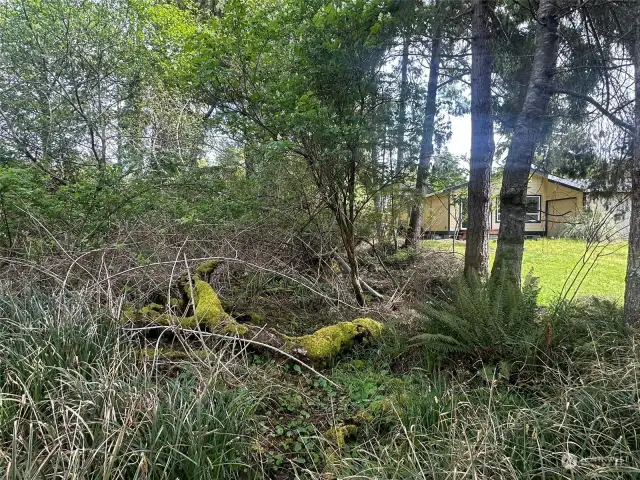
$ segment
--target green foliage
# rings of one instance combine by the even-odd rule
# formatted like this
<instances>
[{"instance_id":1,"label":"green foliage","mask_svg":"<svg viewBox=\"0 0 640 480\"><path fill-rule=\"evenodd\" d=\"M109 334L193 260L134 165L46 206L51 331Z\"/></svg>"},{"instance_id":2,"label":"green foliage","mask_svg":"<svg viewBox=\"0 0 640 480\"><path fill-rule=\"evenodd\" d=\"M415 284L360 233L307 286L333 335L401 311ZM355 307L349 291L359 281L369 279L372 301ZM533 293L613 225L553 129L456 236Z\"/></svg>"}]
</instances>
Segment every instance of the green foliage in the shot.
<instances>
[{"instance_id":1,"label":"green foliage","mask_svg":"<svg viewBox=\"0 0 640 480\"><path fill-rule=\"evenodd\" d=\"M422 323L424 332L413 339L413 343L422 345L429 356L452 358L462 357L489 362L501 360L530 361L541 338L541 329L536 320L538 308L536 299L539 291L537 280L528 276L521 291L498 279L493 279L485 285L478 278L462 278L457 281L448 299L444 300L435 300L423 308L424 316Z\"/></svg>"},{"instance_id":2,"label":"green foliage","mask_svg":"<svg viewBox=\"0 0 640 480\"><path fill-rule=\"evenodd\" d=\"M594 358L603 353L615 353L616 348L625 345L629 342L631 331L624 321L622 308L612 301L595 297L588 297L572 302L561 299L556 300L551 306L544 320L549 326L548 344L565 349L572 358Z\"/></svg>"},{"instance_id":3,"label":"green foliage","mask_svg":"<svg viewBox=\"0 0 640 480\"><path fill-rule=\"evenodd\" d=\"M0 453L8 478L25 479L39 476L56 477L69 474L88 479L123 478L183 478L200 479L247 478L248 441L245 436L249 431L253 403L242 390L227 390L214 376L203 378L204 372L186 369L173 378L158 378L138 362L134 343L120 332L117 325L105 314L92 308L78 295L46 297L35 292L18 297L3 292L0 296L0 337L4 351L0 364Z\"/></svg>"},{"instance_id":4,"label":"green foliage","mask_svg":"<svg viewBox=\"0 0 640 480\"><path fill-rule=\"evenodd\" d=\"M545 366L545 381L534 388L523 389L498 382L484 383L441 378L419 383L408 393L407 408L401 424L384 437L377 437L383 448L364 445L355 453L334 464L334 468L345 476L367 472L364 478L439 478L449 476L456 472L470 472L460 477L505 478L584 478L590 476L625 479L638 476L640 419L634 407L638 388L637 375L639 365L630 349L619 352L620 366L594 361L579 378Z\"/></svg>"}]
</instances>

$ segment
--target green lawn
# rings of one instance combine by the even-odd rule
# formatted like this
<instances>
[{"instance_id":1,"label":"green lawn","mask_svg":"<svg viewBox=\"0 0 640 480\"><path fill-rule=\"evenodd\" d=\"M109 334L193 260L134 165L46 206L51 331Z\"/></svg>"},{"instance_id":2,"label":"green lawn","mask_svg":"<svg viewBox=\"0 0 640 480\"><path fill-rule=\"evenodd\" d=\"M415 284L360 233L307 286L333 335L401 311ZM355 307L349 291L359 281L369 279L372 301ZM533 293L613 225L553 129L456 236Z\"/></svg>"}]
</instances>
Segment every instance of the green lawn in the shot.
<instances>
[{"instance_id":1,"label":"green lawn","mask_svg":"<svg viewBox=\"0 0 640 480\"><path fill-rule=\"evenodd\" d=\"M540 299L541 303L547 304L560 293L573 268L580 262L585 252L585 242L576 240L543 238L535 240L526 240L523 263L523 274L530 272L540 279L541 290ZM619 242L606 247L593 268L584 280L577 296L594 295L622 301L624 294L624 283L628 251L626 242ZM452 246L452 240L430 240L423 243L428 248L451 250ZM464 254L465 243L457 241L455 245L455 252ZM490 244L492 263L497 241L493 240Z\"/></svg>"}]
</instances>

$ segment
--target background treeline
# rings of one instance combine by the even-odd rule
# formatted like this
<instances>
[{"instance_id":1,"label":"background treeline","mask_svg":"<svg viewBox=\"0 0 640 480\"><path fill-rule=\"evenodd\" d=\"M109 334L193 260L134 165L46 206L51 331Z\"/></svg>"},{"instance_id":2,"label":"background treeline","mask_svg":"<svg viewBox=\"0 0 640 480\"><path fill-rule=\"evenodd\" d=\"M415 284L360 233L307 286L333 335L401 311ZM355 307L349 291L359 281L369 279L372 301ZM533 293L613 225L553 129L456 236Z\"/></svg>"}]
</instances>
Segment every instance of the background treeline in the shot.
<instances>
[{"instance_id":1,"label":"background treeline","mask_svg":"<svg viewBox=\"0 0 640 480\"><path fill-rule=\"evenodd\" d=\"M629 186L633 162L635 3L599 0L585 2L437 1L225 1L209 3L159 3L139 1L56 2L4 2L0 18L0 194L2 247L12 254L35 253L53 238L71 248L87 249L140 222L170 228L215 225L218 230L260 220L265 227L318 237L344 254L357 303L364 303L356 249L365 239L381 246L416 245L421 232L421 194L462 182L470 172L468 244L465 271L488 275L487 221L490 171L505 164L500 204L504 219L494 269L502 269L518 284L524 234L524 194L530 165L588 179L605 191ZM469 171L446 151L451 116L470 112L473 124ZM637 253L632 253L629 266L629 292L636 292ZM630 250L637 252L637 220L632 221ZM629 321L637 319L638 309L628 302Z\"/></svg>"}]
</instances>

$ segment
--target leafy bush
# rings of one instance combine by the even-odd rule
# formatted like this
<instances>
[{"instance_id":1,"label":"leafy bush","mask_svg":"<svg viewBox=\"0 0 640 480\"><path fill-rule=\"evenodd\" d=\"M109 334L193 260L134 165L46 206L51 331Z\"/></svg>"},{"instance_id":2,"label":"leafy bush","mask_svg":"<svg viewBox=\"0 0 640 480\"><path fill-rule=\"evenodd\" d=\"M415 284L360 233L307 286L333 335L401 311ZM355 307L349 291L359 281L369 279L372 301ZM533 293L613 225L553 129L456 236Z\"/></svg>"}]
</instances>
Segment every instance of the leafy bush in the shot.
<instances>
[{"instance_id":1,"label":"leafy bush","mask_svg":"<svg viewBox=\"0 0 640 480\"><path fill-rule=\"evenodd\" d=\"M598 211L584 210L576 213L566 220L561 227L558 233L558 237L572 239L583 240L589 242L597 242L618 237L619 233L614 218L608 214Z\"/></svg>"},{"instance_id":2,"label":"leafy bush","mask_svg":"<svg viewBox=\"0 0 640 480\"><path fill-rule=\"evenodd\" d=\"M537 297L539 290L537 280L530 276L526 280L522 291L503 281L496 280L483 284L478 278L460 278L456 283L449 299L436 300L424 307L424 332L413 339L414 343L423 345L429 354L441 357L468 357L485 361L509 360L513 361L530 359L541 337L541 329L536 321L537 311Z\"/></svg>"}]
</instances>

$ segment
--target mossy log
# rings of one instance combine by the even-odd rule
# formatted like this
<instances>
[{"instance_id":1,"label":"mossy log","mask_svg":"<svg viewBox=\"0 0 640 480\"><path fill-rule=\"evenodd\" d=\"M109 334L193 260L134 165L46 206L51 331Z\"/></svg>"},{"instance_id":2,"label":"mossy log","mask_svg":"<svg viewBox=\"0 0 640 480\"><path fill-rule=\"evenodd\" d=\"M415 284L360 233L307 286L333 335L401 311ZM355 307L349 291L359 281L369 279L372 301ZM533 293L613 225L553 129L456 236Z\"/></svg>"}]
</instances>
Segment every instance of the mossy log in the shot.
<instances>
[{"instance_id":1,"label":"mossy log","mask_svg":"<svg viewBox=\"0 0 640 480\"><path fill-rule=\"evenodd\" d=\"M183 316L172 313L172 305L166 306L151 304L136 311L129 309L124 311L125 318L139 324L165 326L173 326L189 330L199 329L208 332L242 338L266 345L294 356L316 362L324 362L335 357L357 343L376 341L383 333L383 324L370 318L360 318L323 327L311 334L302 336L288 336L275 330L238 322L224 311L221 301L211 285L195 274L191 282L186 282L183 288L187 296L192 302L194 315L190 316ZM205 269L195 269L199 272Z\"/></svg>"}]
</instances>

